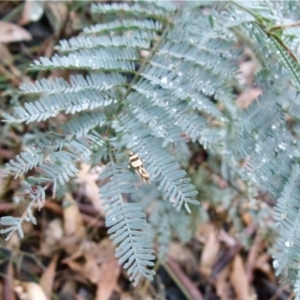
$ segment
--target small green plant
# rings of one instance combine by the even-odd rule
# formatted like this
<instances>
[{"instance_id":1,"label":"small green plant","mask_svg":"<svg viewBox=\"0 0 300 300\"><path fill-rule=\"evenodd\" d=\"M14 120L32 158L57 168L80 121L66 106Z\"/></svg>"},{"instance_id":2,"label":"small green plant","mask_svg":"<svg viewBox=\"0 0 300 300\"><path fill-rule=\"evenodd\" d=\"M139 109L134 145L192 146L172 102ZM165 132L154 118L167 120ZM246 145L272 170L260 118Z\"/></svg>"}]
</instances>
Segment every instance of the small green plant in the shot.
<instances>
[{"instance_id":1,"label":"small green plant","mask_svg":"<svg viewBox=\"0 0 300 300\"><path fill-rule=\"evenodd\" d=\"M152 279L154 272L147 267L153 267L152 235L159 243L159 256L162 260L167 252L171 229L177 230L176 235L184 239L191 237L189 213L199 214L198 205L201 199L182 165L187 152L186 142L200 143L209 155L222 159L222 167L229 166L234 178L242 178L251 186L271 194L278 200L275 210L275 220L280 229L280 236L274 250L274 266L280 274L292 283L299 298L300 278L299 268L300 248L300 233L299 146L298 142L300 102L298 91L300 84L298 56L299 32L294 13L300 10L298 2L283 1L279 6L269 2L236 2L220 3L208 10L202 10L203 3L191 2L177 7L166 1L113 4L94 4L91 13L114 17L114 21L87 27L78 37L61 41L57 47L57 53L50 59L42 57L29 67L34 70L69 69L75 72L68 78L44 79L21 85L21 93L37 95L37 100L14 108L14 114L3 113L4 121L10 123L30 123L44 121L63 113L68 116L68 122L59 125L57 132L46 132L37 136L34 143L7 164L7 173L16 177L34 169L40 174L36 177L29 177L23 182L24 194L32 200L22 218L2 217L0 223L8 228L0 230L9 238L15 230L23 237L22 221L36 222L30 207L36 202L42 207L46 189L51 189L54 197L59 186L63 185L76 175L79 162L84 161L92 166L105 161L106 166L100 177L103 183L99 189L106 208L106 223L110 235L116 245L116 255L127 270L131 281L136 285L141 276ZM245 110L236 108L234 88L243 88L236 83L237 62L242 53L236 46L238 39L252 49L263 69L255 78L264 93ZM152 200L160 199L150 214L150 223L156 225L155 234L150 235L145 213ZM145 184L137 184L137 175L128 167L129 161ZM294 119L293 126L287 126L286 115ZM176 218L181 220L182 229L175 229ZM249 192L249 200L255 196Z\"/></svg>"}]
</instances>

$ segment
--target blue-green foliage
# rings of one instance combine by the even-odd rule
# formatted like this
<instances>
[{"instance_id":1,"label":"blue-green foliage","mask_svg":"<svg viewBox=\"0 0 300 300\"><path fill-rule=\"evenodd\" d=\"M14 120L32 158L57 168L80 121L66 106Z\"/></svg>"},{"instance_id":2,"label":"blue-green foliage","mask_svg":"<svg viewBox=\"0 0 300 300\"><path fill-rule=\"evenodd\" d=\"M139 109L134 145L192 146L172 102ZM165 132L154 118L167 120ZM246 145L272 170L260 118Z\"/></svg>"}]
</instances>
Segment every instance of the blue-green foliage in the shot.
<instances>
[{"instance_id":1,"label":"blue-green foliage","mask_svg":"<svg viewBox=\"0 0 300 300\"><path fill-rule=\"evenodd\" d=\"M135 189L132 173L128 171L127 164L115 164L111 155L111 161L101 175L99 179L110 180L100 188L100 195L104 202L106 217L106 226L110 227L108 231L115 244L120 245L116 249L116 256L127 271L130 279L135 286L138 282L141 275L151 280L155 271L148 270L146 266L154 266L152 260L154 259L152 245L148 237L148 226L145 219L146 214L142 212L141 206L136 203L128 203L123 200L124 195L132 193Z\"/></svg>"},{"instance_id":2,"label":"blue-green foliage","mask_svg":"<svg viewBox=\"0 0 300 300\"><path fill-rule=\"evenodd\" d=\"M25 83L20 87L23 94L35 95L39 99L14 108L13 116L3 112L4 120L9 123L28 123L44 121L63 113L67 115L69 121L59 125L56 132L45 133L7 165L7 173L17 177L35 168L41 176L30 180L51 185L54 195L58 185L63 185L76 175L78 162L83 161L91 165L110 160L100 178L102 182L100 193L105 202L108 232L117 246L116 255L127 270L131 281L136 285L141 276L151 279L154 273L148 269L154 259L145 212L150 212L150 223L155 230L150 234L158 244L160 258L165 260L171 239L175 236L185 243L192 236L194 227L187 213L195 210L197 190L175 159L187 150L182 145L188 141L197 142L214 155L219 152L236 161L243 160L243 169L237 164L232 165L231 172L242 177L260 189L271 193L278 201L275 210L275 218L281 233L274 256L278 274L283 274L295 284L295 292L300 289L300 277L298 263L300 250L298 225L300 217L299 197L299 145L296 138L299 133L299 65L291 53L298 51L297 42L291 36L283 35L283 41L292 45L289 53L279 34L274 35L266 30L267 26L271 27L286 14L286 7L281 11L271 9L272 5L239 2L228 5L220 4L218 10L213 10L209 13L201 10L201 3L191 2L183 7L176 7L172 3L151 1L115 4L96 4L92 6L92 13L99 14L99 18L114 14L114 21L85 28L80 36L58 44L57 53L51 58L41 58L31 65L31 69L38 70L66 69L86 71L85 75L72 74L69 78L43 79L34 83ZM264 92L244 112L236 108L232 87L235 83L236 63L241 51L236 46L237 37L246 36L264 69L257 76L256 80ZM136 184L133 173L127 168L128 150L137 154L150 176L151 187L147 188ZM22 222L34 220L29 208L28 218L16 218L2 219L1 224L9 227L1 232L9 233L20 230ZM34 187L25 182L32 201L42 202L43 197L40 186L37 192ZM296 120L292 129L286 123L287 113ZM237 192L233 189L228 189L225 199L234 198ZM153 196L152 201L157 200L153 208L150 200L145 200L143 193ZM211 192L211 199L219 198L217 193ZM224 201L223 206L229 208L229 204ZM171 209L180 210L183 205L185 209L178 212ZM277 67L278 61L282 63L282 67Z\"/></svg>"}]
</instances>

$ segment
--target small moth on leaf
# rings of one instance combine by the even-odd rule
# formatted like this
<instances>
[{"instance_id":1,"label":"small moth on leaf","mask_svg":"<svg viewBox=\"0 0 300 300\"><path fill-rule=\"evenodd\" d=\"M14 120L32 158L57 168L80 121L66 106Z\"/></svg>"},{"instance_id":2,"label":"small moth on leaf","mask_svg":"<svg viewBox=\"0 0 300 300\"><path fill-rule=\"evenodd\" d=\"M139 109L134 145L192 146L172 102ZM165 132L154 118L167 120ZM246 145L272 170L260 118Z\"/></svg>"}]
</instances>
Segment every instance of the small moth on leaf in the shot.
<instances>
[{"instance_id":1,"label":"small moth on leaf","mask_svg":"<svg viewBox=\"0 0 300 300\"><path fill-rule=\"evenodd\" d=\"M147 172L143 166L143 162L142 161L137 154L135 154L132 152L130 152L129 155L129 160L131 164L139 176L145 183L150 184L150 176L148 172Z\"/></svg>"}]
</instances>

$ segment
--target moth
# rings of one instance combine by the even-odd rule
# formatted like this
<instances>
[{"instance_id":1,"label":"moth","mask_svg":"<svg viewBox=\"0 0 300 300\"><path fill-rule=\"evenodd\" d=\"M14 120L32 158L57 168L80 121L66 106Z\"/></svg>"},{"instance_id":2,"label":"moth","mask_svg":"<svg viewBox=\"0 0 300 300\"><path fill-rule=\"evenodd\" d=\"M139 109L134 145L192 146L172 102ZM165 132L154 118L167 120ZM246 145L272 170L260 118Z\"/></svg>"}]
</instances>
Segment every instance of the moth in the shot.
<instances>
[{"instance_id":1,"label":"moth","mask_svg":"<svg viewBox=\"0 0 300 300\"><path fill-rule=\"evenodd\" d=\"M150 176L149 174L143 166L143 162L142 161L137 154L135 154L132 152L130 152L129 155L129 161L139 176L145 183L150 184Z\"/></svg>"}]
</instances>

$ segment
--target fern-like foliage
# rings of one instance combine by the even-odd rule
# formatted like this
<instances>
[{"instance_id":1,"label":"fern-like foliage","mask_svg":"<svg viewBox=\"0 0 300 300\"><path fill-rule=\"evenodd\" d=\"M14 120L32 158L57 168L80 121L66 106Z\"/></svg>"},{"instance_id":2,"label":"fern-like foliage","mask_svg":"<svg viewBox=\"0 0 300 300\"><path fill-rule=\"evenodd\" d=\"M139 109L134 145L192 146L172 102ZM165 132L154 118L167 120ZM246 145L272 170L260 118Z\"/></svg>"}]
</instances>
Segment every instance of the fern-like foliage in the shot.
<instances>
[{"instance_id":1,"label":"fern-like foliage","mask_svg":"<svg viewBox=\"0 0 300 300\"><path fill-rule=\"evenodd\" d=\"M100 176L102 183L100 194L105 201L108 232L117 246L116 255L127 270L131 281L136 285L142 275L150 280L155 273L147 268L153 266L153 253L145 215L146 206L139 203L138 197L131 196L144 191L144 187L136 184L134 175L127 167L130 152L142 162L144 171L149 174L151 187L157 190L156 199L165 199L152 212L150 222L160 224L154 236L159 245L161 259L166 256L171 236L170 230L185 243L192 233L192 229L184 232L175 226L179 217L186 228L191 228L186 212L195 211L194 205L200 203L195 198L198 193L187 174L176 160L181 155L184 143L190 141L199 143L213 154L219 153L219 147L224 146L220 152L237 161L243 160L244 169L233 163L232 171L278 199L274 215L281 233L274 256L278 273L285 273L295 286L295 291L299 290L299 269L298 264L300 249L298 228L299 222L299 145L295 137L300 131L296 123L292 129L286 125L286 114L299 121L299 101L298 90L300 85L297 40L277 31L277 23L283 19L286 12L281 13L269 3L235 2L220 4L209 12L201 10L201 2L190 2L178 7L166 1L137 2L131 3L98 4L92 5L92 13L104 16L112 14L116 17L114 21L85 28L80 36L59 42L57 53L51 58L41 58L30 65L33 70L67 69L84 71L85 75L73 74L68 78L44 79L31 83L25 83L20 87L23 94L35 95L37 99L14 108L13 114L3 113L4 121L10 123L31 123L45 121L64 113L68 121L57 126L56 131L43 134L14 159L7 163L7 173L17 177L33 169L39 172L41 176L29 178L31 182L47 184L43 186L24 183L25 195L42 207L45 188L51 188L54 196L58 185L63 185L76 175L79 160L90 164L107 163L105 170ZM263 69L256 79L264 93L244 111L237 110L232 86L236 84L234 76L240 51L236 46L236 40L241 37L252 47ZM17 230L22 237L21 225L24 220L34 221L30 206L23 218L3 217L0 223L8 227L0 232L10 234ZM172 206L179 210L185 208L172 218ZM278 80L282 76L282 85L278 85ZM277 67L278 60L282 66Z\"/></svg>"},{"instance_id":2,"label":"fern-like foliage","mask_svg":"<svg viewBox=\"0 0 300 300\"><path fill-rule=\"evenodd\" d=\"M158 188L163 198L179 210L183 206L190 212L190 204L198 204L194 197L198 194L185 171L181 170L172 153L186 140L198 141L208 148L214 141L207 131L208 120L224 118L210 97L226 102L232 99L231 91L226 85L223 69L217 65L226 64L228 74L234 71L233 56L229 48L228 39L220 35L209 36L213 31L206 16L193 12L193 8L179 9L169 3L146 3L142 2L131 4L99 4L92 7L92 13L104 14L113 13L118 15L122 10L123 20L96 25L84 30L82 35L60 43L57 47L58 53L51 58L40 58L30 67L35 70L51 70L56 68L86 70L88 75L71 75L69 79L58 78L49 80L45 79L31 83L25 83L20 87L23 94L37 95L38 99L32 102L25 102L23 106L15 107L13 115L2 114L7 123L27 123L45 121L62 113L73 116L65 123L60 125L57 132L44 134L16 158L7 164L7 173L17 177L34 168L40 173L41 177L30 177L31 182L51 184L54 197L59 184L63 185L77 174L77 162L82 161L92 164L97 163L103 158L108 158L110 162L101 177L104 183L100 191L107 207L106 223L112 238L118 246L116 254L127 270L131 279L136 285L141 275L151 279L154 273L146 268L153 265L153 258L150 239L146 232L145 217L138 203L130 203L125 200L125 196L136 191L132 173L125 168L124 159L129 157L121 152L117 155L110 154L112 147L117 151L129 149L142 160L146 172L150 174L150 182ZM18 220L9 222L3 218L2 225L10 225L13 229ZM219 60L219 64L210 64L208 58ZM192 22L197 14L201 17L202 21ZM199 34L193 29L201 25ZM147 57L143 57L141 50L146 51ZM211 30L204 34L203 28ZM222 43L227 45L220 50ZM188 32L184 36L182 30Z\"/></svg>"},{"instance_id":3,"label":"fern-like foliage","mask_svg":"<svg viewBox=\"0 0 300 300\"><path fill-rule=\"evenodd\" d=\"M152 261L154 257L151 243L147 235L147 224L145 219L146 215L142 211L140 205L133 203L124 202L123 198L125 194L130 194L135 188L132 173L128 171L127 164L116 165L111 156L111 163L107 165L106 169L100 176L101 179L109 179L109 181L100 188L100 193L106 207L106 226L110 227L108 231L115 244L120 245L116 250L116 256L127 271L130 279L135 286L142 275L151 280L153 279L154 271L148 270L146 266L154 266Z\"/></svg>"},{"instance_id":4,"label":"fern-like foliage","mask_svg":"<svg viewBox=\"0 0 300 300\"><path fill-rule=\"evenodd\" d=\"M238 10L232 9L234 21L232 28L251 38L256 48L263 50L265 54L259 56L261 64L266 68L256 77L257 83L262 87L263 93L249 108L238 117L239 131L231 145L231 151L239 159L243 159L245 168L243 172L244 178L249 179L262 189L271 193L277 200L274 217L281 234L274 249L274 267L278 275L282 275L283 280L294 284L295 292L299 295L299 212L299 143L297 137L298 117L296 116L298 107L299 75L299 64L297 56L297 37L286 37L285 29L290 27L293 21L285 19L282 13L288 12L276 9L276 5L266 2L236 2ZM288 127L286 122L287 114L295 119L294 129ZM254 19L244 19L239 17L240 8ZM274 66L273 62L279 62L282 66ZM241 25L235 29L236 24Z\"/></svg>"}]
</instances>

